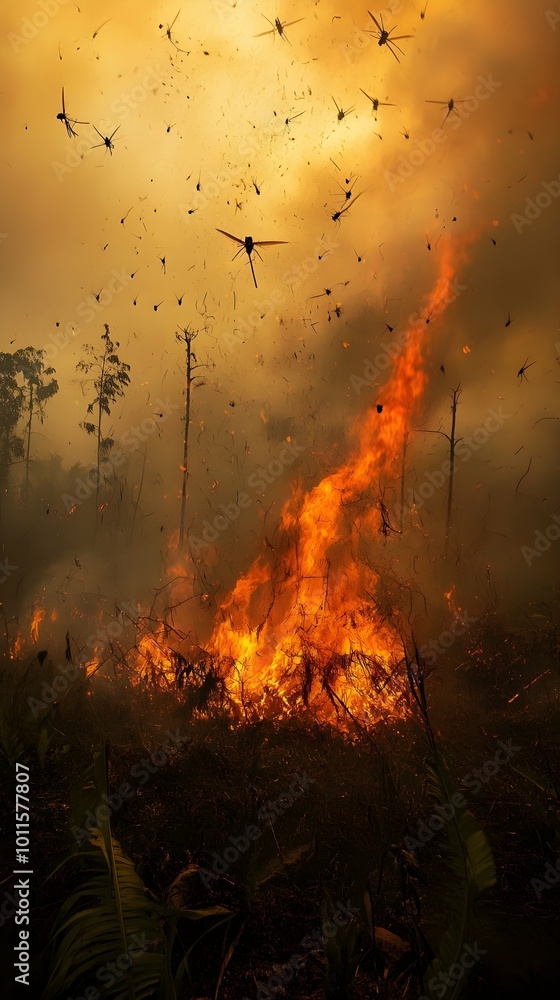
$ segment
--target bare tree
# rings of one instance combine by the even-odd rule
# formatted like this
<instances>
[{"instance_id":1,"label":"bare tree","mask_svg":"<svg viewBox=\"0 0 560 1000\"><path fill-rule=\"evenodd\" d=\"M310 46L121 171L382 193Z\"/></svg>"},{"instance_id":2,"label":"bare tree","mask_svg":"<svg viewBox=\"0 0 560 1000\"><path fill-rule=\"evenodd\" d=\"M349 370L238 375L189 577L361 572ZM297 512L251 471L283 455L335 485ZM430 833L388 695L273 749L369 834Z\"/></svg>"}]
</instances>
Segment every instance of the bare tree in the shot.
<instances>
[{"instance_id":1,"label":"bare tree","mask_svg":"<svg viewBox=\"0 0 560 1000\"><path fill-rule=\"evenodd\" d=\"M206 366L198 363L197 358L192 348L192 344L200 331L194 331L187 327L176 333L177 340L184 346L186 358L185 371L185 423L183 440L182 481L179 545L183 549L184 540L187 497L187 483L189 474L188 463L189 429L190 425L191 399L192 389L204 383L204 379L195 374L199 369Z\"/></svg>"},{"instance_id":2,"label":"bare tree","mask_svg":"<svg viewBox=\"0 0 560 1000\"><path fill-rule=\"evenodd\" d=\"M460 384L454 389L452 389L450 394L452 399L451 410L452 415L451 422L450 435L443 431L419 428L415 429L416 432L421 433L437 434L443 436L449 443L449 469L446 518L444 549L444 555L447 556L452 524L452 511L455 465L455 458L456 448L462 439L456 437L456 416L457 408L462 391Z\"/></svg>"}]
</instances>

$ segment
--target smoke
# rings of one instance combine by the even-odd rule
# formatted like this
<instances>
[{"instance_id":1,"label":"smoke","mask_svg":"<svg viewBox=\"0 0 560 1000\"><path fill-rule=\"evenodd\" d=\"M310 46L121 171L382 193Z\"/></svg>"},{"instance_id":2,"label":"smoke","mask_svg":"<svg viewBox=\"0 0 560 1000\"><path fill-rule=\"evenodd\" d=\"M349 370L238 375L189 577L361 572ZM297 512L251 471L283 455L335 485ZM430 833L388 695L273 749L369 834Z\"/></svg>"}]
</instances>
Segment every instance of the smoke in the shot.
<instances>
[{"instance_id":1,"label":"smoke","mask_svg":"<svg viewBox=\"0 0 560 1000\"><path fill-rule=\"evenodd\" d=\"M180 12L170 34L181 52L165 36L177 8L140 2L31 3L0 12L7 51L3 83L6 117L2 182L11 193L2 217L3 351L31 345L45 348L62 387L33 438L33 519L14 511L3 550L23 569L11 610L20 611L46 593L63 592L69 603L84 590L140 603L168 578L168 542L179 525L185 356L174 336L178 328L200 329L194 345L201 383L193 392L190 428L188 534L201 540L207 522L218 535L191 570L204 593L230 587L271 535L294 482L308 488L348 455L350 425L382 395L389 369L378 363L414 315L423 311L447 240L466 247L453 302L428 324L427 387L407 456L406 495L431 481L448 457L446 439L420 430L449 432L451 388L462 385L456 434L478 446L456 464L453 544L467 595L484 592L519 602L548 597L555 583L554 545L528 566L520 549L548 526L557 507L555 405L560 334L553 288L560 185L555 128L557 26L544 8L513 2L458 4L432 0L422 21L419 3L391 2L383 12L385 24L401 36L399 62L368 33L375 25L358 3L302 8L295 4L245 9L226 0ZM69 512L63 495L73 495L95 460L93 441L80 427L88 403L75 372L85 344L97 344L106 322L131 370L132 384L106 421L125 457L95 541L91 495ZM447 480L415 497L404 540L391 536L378 555L439 598L450 569L441 562ZM254 262L259 289L254 289L247 259L217 229L257 240L285 240L287 245L264 248ZM64 85L67 114L83 122L72 140L56 117ZM286 29L288 41L271 32L263 16L302 21ZM483 429L494 411L508 416L482 443ZM213 521L236 504L240 512L223 531ZM347 204L344 191L361 196L336 223L330 216ZM93 127L114 138L114 154L102 147ZM301 448L289 464L280 456L291 440ZM400 487L397 475L385 499L398 504ZM374 110L360 90L392 106ZM528 359L527 382L515 375ZM335 102L350 112L338 121Z\"/></svg>"}]
</instances>

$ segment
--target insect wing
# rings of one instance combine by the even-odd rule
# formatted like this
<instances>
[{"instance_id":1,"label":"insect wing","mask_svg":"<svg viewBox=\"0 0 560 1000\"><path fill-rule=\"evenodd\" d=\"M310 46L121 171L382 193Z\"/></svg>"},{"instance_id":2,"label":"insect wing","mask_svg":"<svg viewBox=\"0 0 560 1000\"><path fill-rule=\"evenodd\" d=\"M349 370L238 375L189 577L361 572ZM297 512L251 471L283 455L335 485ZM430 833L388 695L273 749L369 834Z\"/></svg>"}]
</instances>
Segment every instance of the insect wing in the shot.
<instances>
[{"instance_id":1,"label":"insect wing","mask_svg":"<svg viewBox=\"0 0 560 1000\"><path fill-rule=\"evenodd\" d=\"M245 241L240 239L229 233L220 229L216 230L221 233L233 241L240 245L245 246Z\"/></svg>"},{"instance_id":2,"label":"insect wing","mask_svg":"<svg viewBox=\"0 0 560 1000\"><path fill-rule=\"evenodd\" d=\"M375 17L372 13L368 11L368 13L370 17L373 21L380 32L384 32L382 31L384 30Z\"/></svg>"}]
</instances>

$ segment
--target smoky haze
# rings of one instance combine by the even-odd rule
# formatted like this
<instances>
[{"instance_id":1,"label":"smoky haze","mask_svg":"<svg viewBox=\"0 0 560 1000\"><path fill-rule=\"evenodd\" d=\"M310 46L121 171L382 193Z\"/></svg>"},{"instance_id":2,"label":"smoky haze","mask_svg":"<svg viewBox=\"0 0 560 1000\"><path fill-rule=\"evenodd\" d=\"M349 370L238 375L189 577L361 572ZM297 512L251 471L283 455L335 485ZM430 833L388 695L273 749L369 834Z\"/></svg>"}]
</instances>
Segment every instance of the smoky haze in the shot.
<instances>
[{"instance_id":1,"label":"smoky haze","mask_svg":"<svg viewBox=\"0 0 560 1000\"><path fill-rule=\"evenodd\" d=\"M405 538L392 532L372 558L439 600L450 575L442 559L447 480L412 496L447 459L447 439L421 430L450 432L450 389L461 385L456 434L475 443L458 458L454 502L454 549L466 600L549 601L557 585L555 542L529 565L520 550L548 527L558 507L558 394L560 342L557 283L560 159L557 142L559 17L542 5L515 1L428 4L397 2L383 8L384 23L404 36L398 61L366 31L375 28L364 5L312 5L211 3L182 10L170 31L177 7L143 0L71 4L44 1L2 7L4 122L2 168L2 351L43 347L61 386L32 437L32 515L21 508L21 467L11 470L2 554L17 566L1 595L10 616L22 616L45 596L62 612L93 595L147 605L177 570L171 547L179 525L186 356L174 334L183 327L199 331L193 345L201 381L192 394L187 522L190 541L242 492L250 499L233 523L187 563L185 592L205 593L208 611L186 610L186 625L204 634L216 599L273 539L280 511L294 484L305 490L347 458L352 442L350 429L371 404L382 404L391 346L428 299L446 240L460 248L452 303L426 326L426 387L407 453L405 497L417 506L405 518ZM124 456L93 541L94 497L86 497L71 513L65 500L95 460L95 441L80 428L91 395L75 368L87 343L98 346L106 323L132 381L105 424ZM218 229L243 237L287 243L262 249L254 264L259 288L254 288L247 260ZM393 482L371 484L373 503L383 488L391 511L400 500L399 455ZM79 120L74 139L56 119L64 85L67 115ZM276 16L295 25L259 38ZM506 414L497 429L477 434L494 412ZM95 128L114 139L114 151L97 147ZM358 194L360 199L337 222L331 218ZM392 106L374 109L362 91ZM444 121L451 98L458 104ZM516 374L528 362L526 380Z\"/></svg>"}]
</instances>

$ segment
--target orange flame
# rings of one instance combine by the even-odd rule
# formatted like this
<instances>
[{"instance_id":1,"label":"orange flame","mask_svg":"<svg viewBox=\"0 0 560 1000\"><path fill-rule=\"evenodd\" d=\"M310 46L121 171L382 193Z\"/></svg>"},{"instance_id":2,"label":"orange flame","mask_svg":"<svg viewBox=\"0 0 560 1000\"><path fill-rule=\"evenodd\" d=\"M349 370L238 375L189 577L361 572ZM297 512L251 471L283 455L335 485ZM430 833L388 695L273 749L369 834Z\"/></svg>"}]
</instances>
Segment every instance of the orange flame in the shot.
<instances>
[{"instance_id":1,"label":"orange flame","mask_svg":"<svg viewBox=\"0 0 560 1000\"><path fill-rule=\"evenodd\" d=\"M135 655L136 676L139 681L147 681L154 687L174 683L176 676L171 651L166 641L165 626L161 624L154 634L146 633L138 643Z\"/></svg>"},{"instance_id":2,"label":"orange flame","mask_svg":"<svg viewBox=\"0 0 560 1000\"><path fill-rule=\"evenodd\" d=\"M350 435L354 443L347 461L302 496L296 489L282 509L280 527L281 544L271 553L267 546L246 573L240 577L231 595L222 605L210 643L210 653L229 664L228 691L246 713L287 714L306 706L326 720L350 716L372 722L391 715L405 715L402 642L395 628L384 620L372 598L379 578L361 555L362 537L385 528L370 492L381 476L394 477L398 460L428 379L424 370L427 322L409 326L404 347L383 390L383 414L373 405L356 419ZM439 275L425 307L428 316L441 314L452 299L451 289L458 249L449 243L442 251Z\"/></svg>"},{"instance_id":3,"label":"orange flame","mask_svg":"<svg viewBox=\"0 0 560 1000\"><path fill-rule=\"evenodd\" d=\"M30 626L30 637L33 644L38 643L39 629L40 625L45 617L45 612L44 608L35 608Z\"/></svg>"}]
</instances>

